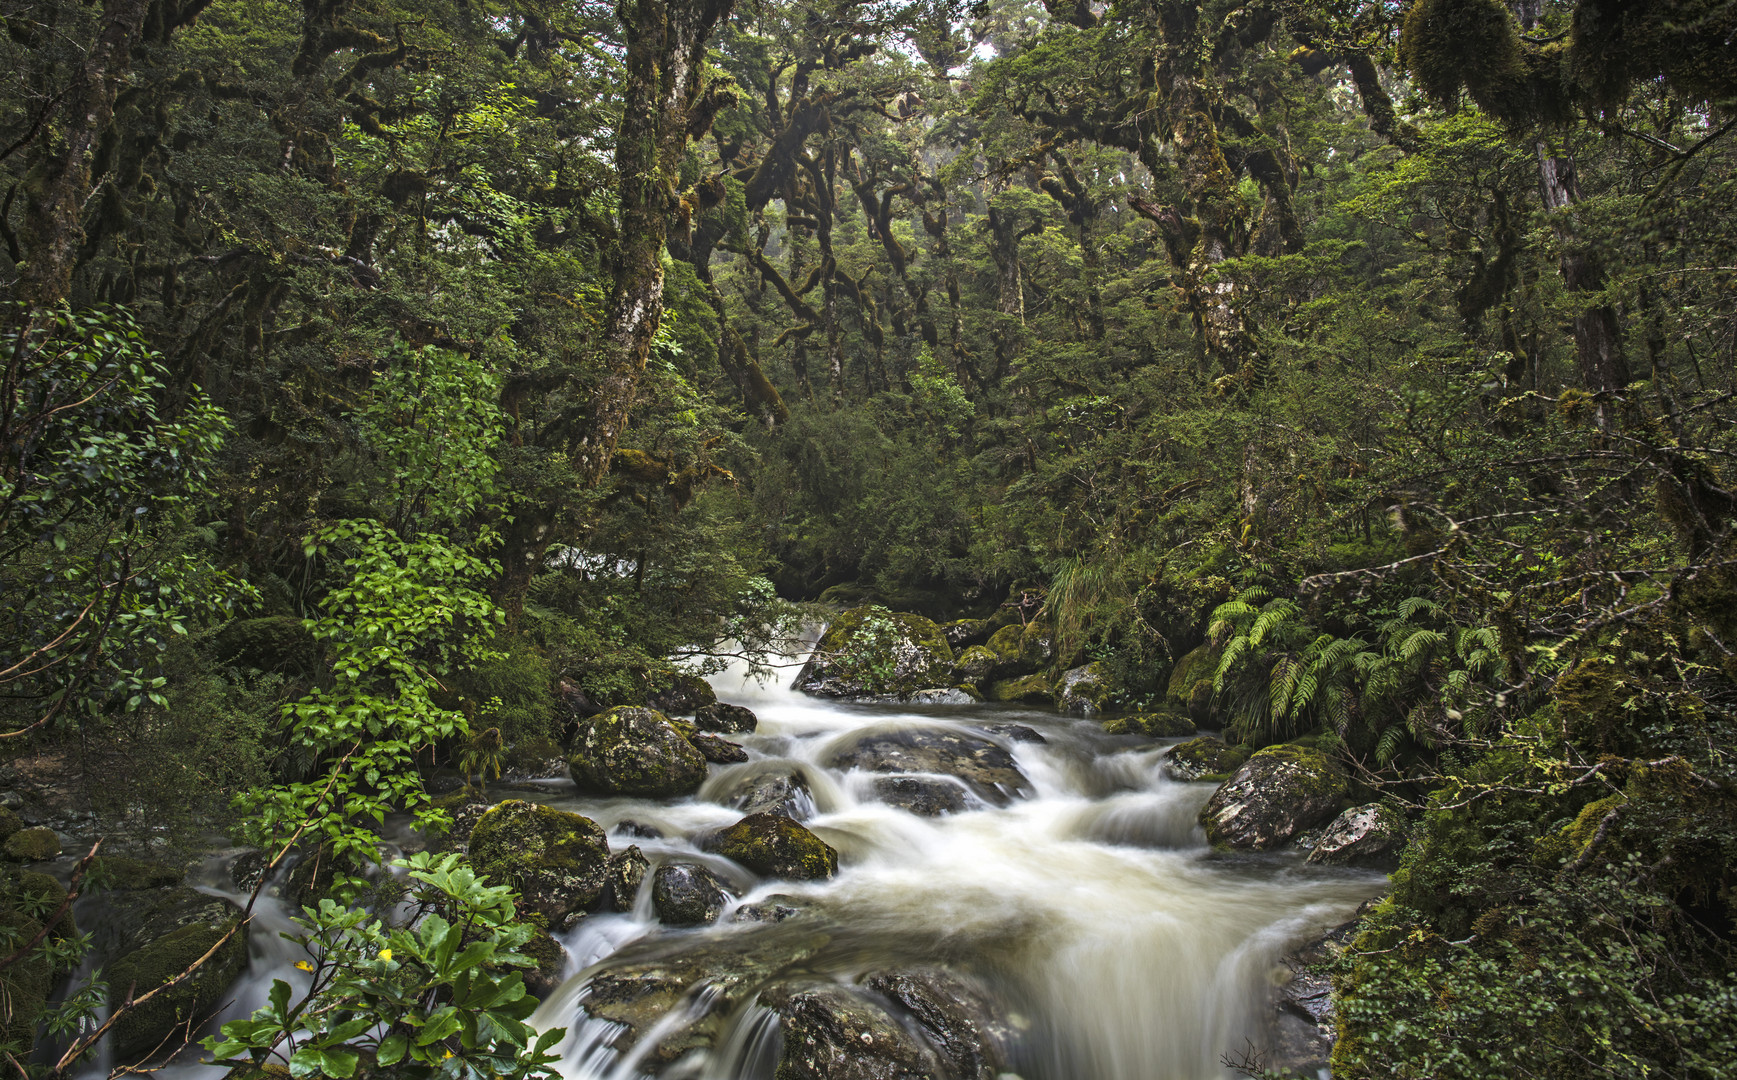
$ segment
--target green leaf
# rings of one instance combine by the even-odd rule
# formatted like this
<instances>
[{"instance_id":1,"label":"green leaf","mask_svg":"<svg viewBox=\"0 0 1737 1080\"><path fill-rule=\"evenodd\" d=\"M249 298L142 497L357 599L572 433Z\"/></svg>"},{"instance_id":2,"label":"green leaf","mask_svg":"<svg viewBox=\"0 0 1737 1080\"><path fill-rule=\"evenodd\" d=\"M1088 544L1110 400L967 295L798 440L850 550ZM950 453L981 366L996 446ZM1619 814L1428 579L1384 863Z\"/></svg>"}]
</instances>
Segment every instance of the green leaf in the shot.
<instances>
[{"instance_id":1,"label":"green leaf","mask_svg":"<svg viewBox=\"0 0 1737 1080\"><path fill-rule=\"evenodd\" d=\"M409 1048L409 1041L403 1034L393 1033L382 1040L377 1050L377 1063L383 1066L391 1066L403 1059Z\"/></svg>"}]
</instances>

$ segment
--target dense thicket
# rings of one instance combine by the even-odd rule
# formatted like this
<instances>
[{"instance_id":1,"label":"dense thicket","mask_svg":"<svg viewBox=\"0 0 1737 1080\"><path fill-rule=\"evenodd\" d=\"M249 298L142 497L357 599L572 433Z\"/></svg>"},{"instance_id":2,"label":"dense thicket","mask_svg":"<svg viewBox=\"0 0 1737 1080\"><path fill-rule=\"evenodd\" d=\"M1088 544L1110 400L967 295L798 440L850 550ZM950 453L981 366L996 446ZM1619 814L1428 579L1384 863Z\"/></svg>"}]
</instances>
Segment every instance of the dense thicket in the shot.
<instances>
[{"instance_id":1,"label":"dense thicket","mask_svg":"<svg viewBox=\"0 0 1737 1080\"><path fill-rule=\"evenodd\" d=\"M987 614L1017 585L1057 628L1056 670L1101 661L1128 708L1173 696L1252 745L1311 737L1415 822L1404 865L1340 969L1340 1076L1726 1076L1737 1050L1730 974L1737 901L1732 709L1737 703L1737 440L1737 9L1729 0L1091 3L641 0L615 8L518 0L104 0L0 3L0 229L7 291L0 425L0 707L12 739L73 754L96 804L139 828L224 822L234 798L261 840L311 827L339 850L368 850L356 813L419 805L418 754L455 759L487 728L525 757L544 755L566 709L640 701L672 679L671 657L774 652L797 600L874 601L933 615Z\"/></svg>"}]
</instances>

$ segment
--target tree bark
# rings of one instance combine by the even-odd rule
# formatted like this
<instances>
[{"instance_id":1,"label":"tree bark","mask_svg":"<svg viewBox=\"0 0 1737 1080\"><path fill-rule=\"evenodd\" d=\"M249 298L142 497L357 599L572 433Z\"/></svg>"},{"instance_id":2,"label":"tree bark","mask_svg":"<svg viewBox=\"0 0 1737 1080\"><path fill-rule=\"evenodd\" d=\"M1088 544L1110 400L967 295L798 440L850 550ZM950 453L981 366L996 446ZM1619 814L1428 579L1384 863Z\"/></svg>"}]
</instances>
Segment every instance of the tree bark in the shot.
<instances>
[{"instance_id":1,"label":"tree bark","mask_svg":"<svg viewBox=\"0 0 1737 1080\"><path fill-rule=\"evenodd\" d=\"M1569 293L1591 293L1603 290L1606 274L1601 259L1581 242L1575 231L1573 208L1580 200L1573 157L1541 140L1537 145L1540 168L1540 187L1543 204L1551 219L1560 246L1559 271ZM1573 328L1582 386L1595 393L1620 391L1630 380L1617 314L1610 304L1595 304L1574 315ZM1612 413L1601 404L1598 414L1600 426L1608 426Z\"/></svg>"},{"instance_id":2,"label":"tree bark","mask_svg":"<svg viewBox=\"0 0 1737 1080\"><path fill-rule=\"evenodd\" d=\"M605 317L606 371L594 391L586 432L576 455L580 474L595 485L607 472L631 408L661 318L664 281L661 262L670 218L680 206L676 180L688 140L705 135L718 105L718 89L706 86L701 65L711 33L730 12L734 0L620 0L616 11L627 42L623 114L616 141L615 162L620 190L619 245L614 257L613 286Z\"/></svg>"},{"instance_id":3,"label":"tree bark","mask_svg":"<svg viewBox=\"0 0 1737 1080\"><path fill-rule=\"evenodd\" d=\"M58 304L70 296L72 276L84 235L81 213L94 183L93 168L99 143L112 121L116 95L129 70L132 47L139 39L149 5L148 0L105 0L96 36L66 92L62 108L66 131L59 146L47 145L24 184L27 200L19 236L24 261L15 294L27 312Z\"/></svg>"}]
</instances>

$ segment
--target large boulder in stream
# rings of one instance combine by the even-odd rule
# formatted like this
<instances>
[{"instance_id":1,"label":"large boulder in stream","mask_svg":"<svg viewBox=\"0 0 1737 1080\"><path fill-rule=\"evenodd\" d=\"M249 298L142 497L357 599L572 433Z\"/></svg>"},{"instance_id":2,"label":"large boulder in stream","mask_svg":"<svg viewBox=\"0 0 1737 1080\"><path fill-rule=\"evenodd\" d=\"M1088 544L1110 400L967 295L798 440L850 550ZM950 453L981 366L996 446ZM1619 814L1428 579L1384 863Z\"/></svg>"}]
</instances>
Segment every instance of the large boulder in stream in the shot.
<instances>
[{"instance_id":1,"label":"large boulder in stream","mask_svg":"<svg viewBox=\"0 0 1737 1080\"><path fill-rule=\"evenodd\" d=\"M654 936L633 942L608 958L591 977L581 1006L590 1016L622 1025L612 1044L619 1053L626 1054L656 1030L657 1045L644 1048L643 1069L653 1072L694 1050L711 1050L733 1016L760 988L784 971L811 958L830 941L833 928L824 918L802 917L747 926L727 935L697 938L689 935Z\"/></svg>"},{"instance_id":2,"label":"large boulder in stream","mask_svg":"<svg viewBox=\"0 0 1737 1080\"><path fill-rule=\"evenodd\" d=\"M1065 671L1056 684L1057 703L1063 711L1089 717L1106 711L1116 696L1115 682L1105 664L1097 661Z\"/></svg>"},{"instance_id":3,"label":"large boulder in stream","mask_svg":"<svg viewBox=\"0 0 1737 1080\"><path fill-rule=\"evenodd\" d=\"M1162 755L1166 770L1176 778L1189 781L1216 778L1221 782L1243 764L1249 756L1246 747L1230 746L1214 736L1202 736L1170 747Z\"/></svg>"},{"instance_id":4,"label":"large boulder in stream","mask_svg":"<svg viewBox=\"0 0 1737 1080\"><path fill-rule=\"evenodd\" d=\"M816 696L844 699L890 697L902 699L919 690L951 683L953 650L934 621L914 613L896 613L868 605L844 612L834 619L795 681L795 689Z\"/></svg>"},{"instance_id":5,"label":"large boulder in stream","mask_svg":"<svg viewBox=\"0 0 1737 1080\"><path fill-rule=\"evenodd\" d=\"M873 783L874 794L883 803L923 817L937 817L964 811L968 805L965 787L952 779L932 776L887 776L876 778Z\"/></svg>"},{"instance_id":6,"label":"large boulder in stream","mask_svg":"<svg viewBox=\"0 0 1737 1080\"><path fill-rule=\"evenodd\" d=\"M670 926L708 925L717 921L727 904L736 894L725 881L703 866L688 862L671 862L658 867L653 875L652 904L662 922Z\"/></svg>"},{"instance_id":7,"label":"large boulder in stream","mask_svg":"<svg viewBox=\"0 0 1737 1080\"><path fill-rule=\"evenodd\" d=\"M995 806L1007 806L1013 797L1029 795L1033 788L1006 748L982 736L944 728L911 728L874 732L860 736L831 754L828 764L841 770L858 769L868 772L902 774L925 773L952 776L965 783L978 797Z\"/></svg>"},{"instance_id":8,"label":"large boulder in stream","mask_svg":"<svg viewBox=\"0 0 1737 1080\"><path fill-rule=\"evenodd\" d=\"M837 874L837 852L806 827L778 813L765 812L747 816L733 825L700 840L701 849L726 857L763 877L800 881L828 879Z\"/></svg>"},{"instance_id":9,"label":"large boulder in stream","mask_svg":"<svg viewBox=\"0 0 1737 1080\"><path fill-rule=\"evenodd\" d=\"M1212 795L1199 814L1208 839L1214 846L1246 849L1265 850L1281 846L1297 834L1334 818L1349 789L1346 776L1337 764L1320 751L1293 744L1267 747L1255 754Z\"/></svg>"},{"instance_id":10,"label":"large boulder in stream","mask_svg":"<svg viewBox=\"0 0 1737 1080\"><path fill-rule=\"evenodd\" d=\"M247 964L248 950L239 908L227 899L210 896L184 885L110 893L106 898L93 939L109 984L118 994L131 987L135 996L141 996L176 978L214 947L216 951L187 979L120 1017L112 1030L113 1049L119 1060L132 1061L158 1050L179 1048L189 1021L202 1022L215 1011Z\"/></svg>"},{"instance_id":11,"label":"large boulder in stream","mask_svg":"<svg viewBox=\"0 0 1737 1080\"><path fill-rule=\"evenodd\" d=\"M1307 862L1391 870L1397 866L1399 853L1405 839L1404 820L1397 812L1379 802L1347 809L1329 824L1308 857Z\"/></svg>"},{"instance_id":12,"label":"large boulder in stream","mask_svg":"<svg viewBox=\"0 0 1737 1080\"><path fill-rule=\"evenodd\" d=\"M757 716L750 710L741 706L723 703L712 703L697 710L695 714L695 726L701 730L726 734L751 733L757 729Z\"/></svg>"},{"instance_id":13,"label":"large boulder in stream","mask_svg":"<svg viewBox=\"0 0 1737 1080\"><path fill-rule=\"evenodd\" d=\"M779 1013L783 1045L775 1076L779 1080L931 1080L950 1076L933 1050L908 1030L888 1010L867 995L832 982L808 981L771 985L762 991L759 1000Z\"/></svg>"},{"instance_id":14,"label":"large boulder in stream","mask_svg":"<svg viewBox=\"0 0 1737 1080\"><path fill-rule=\"evenodd\" d=\"M493 807L478 820L469 840L470 860L476 871L496 882L512 884L520 893L522 909L544 915L551 930L560 931L573 925L602 895L607 884L610 850L604 829L587 817L520 800L508 800Z\"/></svg>"},{"instance_id":15,"label":"large boulder in stream","mask_svg":"<svg viewBox=\"0 0 1737 1080\"><path fill-rule=\"evenodd\" d=\"M686 672L678 672L673 675L670 685L649 695L646 700L647 706L666 714L692 716L702 709L717 704L717 699L714 690L703 678Z\"/></svg>"},{"instance_id":16,"label":"large boulder in stream","mask_svg":"<svg viewBox=\"0 0 1737 1080\"><path fill-rule=\"evenodd\" d=\"M669 798L693 794L707 776L707 760L663 713L646 707L618 706L578 723L567 757L571 775L582 794Z\"/></svg>"},{"instance_id":17,"label":"large boulder in stream","mask_svg":"<svg viewBox=\"0 0 1737 1080\"><path fill-rule=\"evenodd\" d=\"M738 810L745 816L774 812L799 822L815 815L816 807L810 785L801 772L787 767L776 771L747 773L735 781L735 786L718 801Z\"/></svg>"},{"instance_id":18,"label":"large boulder in stream","mask_svg":"<svg viewBox=\"0 0 1737 1080\"><path fill-rule=\"evenodd\" d=\"M1180 712L1160 711L1145 713L1127 714L1104 722L1102 726L1105 733L1113 735L1136 735L1152 738L1184 737L1196 735L1196 726L1190 718Z\"/></svg>"},{"instance_id":19,"label":"large boulder in stream","mask_svg":"<svg viewBox=\"0 0 1737 1080\"><path fill-rule=\"evenodd\" d=\"M610 855L605 871L608 906L616 912L628 912L633 910L641 886L649 870L649 861L637 845L631 845Z\"/></svg>"},{"instance_id":20,"label":"large boulder in stream","mask_svg":"<svg viewBox=\"0 0 1737 1080\"><path fill-rule=\"evenodd\" d=\"M939 968L920 968L872 974L862 984L904 1012L953 1076L963 1080L994 1080L1008 1068L1007 1053L1015 1037L1014 1029L1002 1015L987 990L968 978Z\"/></svg>"}]
</instances>

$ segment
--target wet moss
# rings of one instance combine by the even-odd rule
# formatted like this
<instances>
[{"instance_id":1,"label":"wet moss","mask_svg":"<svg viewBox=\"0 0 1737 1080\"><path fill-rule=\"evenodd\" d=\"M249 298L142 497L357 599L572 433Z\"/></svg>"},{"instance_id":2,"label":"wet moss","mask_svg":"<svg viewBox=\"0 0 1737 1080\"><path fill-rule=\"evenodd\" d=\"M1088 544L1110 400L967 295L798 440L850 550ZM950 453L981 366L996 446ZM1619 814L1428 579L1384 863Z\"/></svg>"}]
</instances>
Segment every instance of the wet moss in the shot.
<instances>
[{"instance_id":1,"label":"wet moss","mask_svg":"<svg viewBox=\"0 0 1737 1080\"><path fill-rule=\"evenodd\" d=\"M652 798L676 797L696 792L708 773L705 758L688 742L683 729L693 731L692 724L676 724L655 709L625 706L610 709L579 724L568 755L569 771L582 793L628 795Z\"/></svg>"},{"instance_id":2,"label":"wet moss","mask_svg":"<svg viewBox=\"0 0 1737 1080\"><path fill-rule=\"evenodd\" d=\"M57 835L51 828L24 828L6 839L3 848L5 855L12 860L30 862L45 861L57 857L61 852L61 845Z\"/></svg>"},{"instance_id":3,"label":"wet moss","mask_svg":"<svg viewBox=\"0 0 1737 1080\"><path fill-rule=\"evenodd\" d=\"M1034 674L1000 681L992 684L986 695L990 701L1015 703L1053 707L1056 703L1055 695L1048 681L1042 675Z\"/></svg>"},{"instance_id":4,"label":"wet moss","mask_svg":"<svg viewBox=\"0 0 1737 1080\"><path fill-rule=\"evenodd\" d=\"M1157 712L1124 715L1104 722L1102 726L1105 732L1112 735L1140 735L1152 738L1180 737L1194 735L1197 729L1193 721L1186 716L1176 712L1161 711Z\"/></svg>"},{"instance_id":5,"label":"wet moss","mask_svg":"<svg viewBox=\"0 0 1737 1080\"><path fill-rule=\"evenodd\" d=\"M244 936L237 931L190 978L123 1015L112 1030L116 1053L128 1061L158 1049L176 1049L185 1037L184 1024L202 1021L214 1011L247 964L247 950ZM113 964L107 981L116 993L125 993L128 986L139 996L181 974L222 939L236 922L215 923L197 922L185 926L138 949Z\"/></svg>"},{"instance_id":6,"label":"wet moss","mask_svg":"<svg viewBox=\"0 0 1737 1080\"><path fill-rule=\"evenodd\" d=\"M703 849L726 857L761 876L794 880L819 880L832 878L837 872L837 852L806 827L780 814L766 812L749 816L706 839L702 845Z\"/></svg>"},{"instance_id":7,"label":"wet moss","mask_svg":"<svg viewBox=\"0 0 1737 1080\"><path fill-rule=\"evenodd\" d=\"M587 817L520 800L508 800L493 807L476 823L469 840L470 860L476 871L495 881L510 883L520 891L523 909L545 916L551 929L562 929L600 898L606 883L606 870L610 854L606 834L598 824Z\"/></svg>"}]
</instances>

